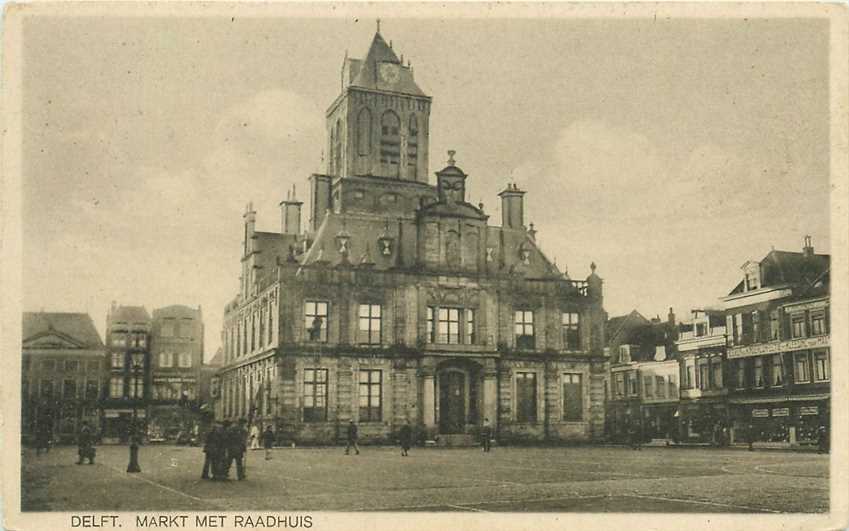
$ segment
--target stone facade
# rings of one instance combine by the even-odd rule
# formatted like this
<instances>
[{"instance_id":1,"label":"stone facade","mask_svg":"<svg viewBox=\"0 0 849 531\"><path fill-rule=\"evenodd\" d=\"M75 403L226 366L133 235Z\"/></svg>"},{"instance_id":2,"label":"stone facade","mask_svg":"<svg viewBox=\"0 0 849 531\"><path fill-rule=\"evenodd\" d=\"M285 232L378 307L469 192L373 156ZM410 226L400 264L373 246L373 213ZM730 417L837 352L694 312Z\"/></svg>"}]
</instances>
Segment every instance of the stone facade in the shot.
<instances>
[{"instance_id":1,"label":"stone facade","mask_svg":"<svg viewBox=\"0 0 849 531\"><path fill-rule=\"evenodd\" d=\"M415 85L412 75L378 33L365 60L345 59L349 82L327 112L330 153L326 175L311 176L312 222L300 232L300 204L293 191L281 205L281 233L255 231L255 213L249 205L244 217L244 239L240 293L226 306L223 339L224 364L219 374L221 418L275 424L279 440L325 444L339 441L350 418L358 422L363 441L388 442L406 420L413 425L419 439L461 444L472 442L485 419L490 419L500 441L587 441L603 437L607 365L604 353L604 320L602 280L595 272L577 282L558 270L537 245L533 228L524 226L524 192L512 183L501 193L502 226L491 226L483 205L466 202L466 176L450 152L447 166L436 174L436 186L427 183L429 98ZM390 123L410 124L415 115L415 127L396 129ZM371 116L369 123L349 123L365 116Z\"/></svg>"}]
</instances>

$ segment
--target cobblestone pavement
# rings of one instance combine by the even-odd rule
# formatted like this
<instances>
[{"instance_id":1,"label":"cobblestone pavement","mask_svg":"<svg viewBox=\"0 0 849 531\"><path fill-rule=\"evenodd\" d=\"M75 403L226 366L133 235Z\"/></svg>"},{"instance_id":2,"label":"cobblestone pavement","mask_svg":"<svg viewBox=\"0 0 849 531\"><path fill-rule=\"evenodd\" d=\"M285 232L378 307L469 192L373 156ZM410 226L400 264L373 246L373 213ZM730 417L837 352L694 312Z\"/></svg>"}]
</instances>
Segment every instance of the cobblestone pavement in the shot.
<instances>
[{"instance_id":1,"label":"cobblestone pavement","mask_svg":"<svg viewBox=\"0 0 849 531\"><path fill-rule=\"evenodd\" d=\"M124 446L99 446L96 465L75 465L76 448L56 448L38 458L33 450L25 449L22 456L23 469L22 510L31 511L232 510L426 511L703 512L828 512L828 455L775 451L745 451L730 449L688 449L646 448L640 451L614 447L538 448L496 448L488 455L475 448L453 449L413 449L407 458L391 447L363 447L360 455L345 455L341 448L275 448L272 460L266 462L262 451L249 452L246 481L211 482L199 479L204 453L198 448L152 445L140 448L141 474L127 474L128 449Z\"/></svg>"}]
</instances>

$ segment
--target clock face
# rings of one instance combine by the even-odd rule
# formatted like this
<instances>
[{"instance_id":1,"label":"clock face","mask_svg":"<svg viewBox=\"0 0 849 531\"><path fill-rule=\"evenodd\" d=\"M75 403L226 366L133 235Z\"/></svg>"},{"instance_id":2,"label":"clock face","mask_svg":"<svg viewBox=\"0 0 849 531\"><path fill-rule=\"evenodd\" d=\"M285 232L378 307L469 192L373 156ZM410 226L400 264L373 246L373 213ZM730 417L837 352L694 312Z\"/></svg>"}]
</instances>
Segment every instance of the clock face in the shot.
<instances>
[{"instance_id":1,"label":"clock face","mask_svg":"<svg viewBox=\"0 0 849 531\"><path fill-rule=\"evenodd\" d=\"M379 67L379 73L381 80L387 83L394 83L398 81L400 74L398 65L393 63L381 63Z\"/></svg>"}]
</instances>

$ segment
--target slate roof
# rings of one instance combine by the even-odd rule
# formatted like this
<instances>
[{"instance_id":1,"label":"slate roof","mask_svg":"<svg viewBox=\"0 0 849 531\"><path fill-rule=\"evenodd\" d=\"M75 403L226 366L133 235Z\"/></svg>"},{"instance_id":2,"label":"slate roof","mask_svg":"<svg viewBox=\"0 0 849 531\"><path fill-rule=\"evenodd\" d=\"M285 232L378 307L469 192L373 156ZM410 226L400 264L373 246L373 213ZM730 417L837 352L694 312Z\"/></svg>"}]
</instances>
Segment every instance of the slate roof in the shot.
<instances>
[{"instance_id":1,"label":"slate roof","mask_svg":"<svg viewBox=\"0 0 849 531\"><path fill-rule=\"evenodd\" d=\"M114 309L110 314L112 322L118 321L130 323L150 323L151 318L146 309L142 306L122 306L114 307Z\"/></svg>"},{"instance_id":2,"label":"slate roof","mask_svg":"<svg viewBox=\"0 0 849 531\"><path fill-rule=\"evenodd\" d=\"M351 64L357 71L350 86L395 92L418 96L425 96L424 92L418 87L413 78L413 74L411 69L402 65L400 60L380 34L376 32L365 59L361 64ZM398 65L399 74L396 80L390 83L380 77L379 72L379 63L390 63Z\"/></svg>"},{"instance_id":3,"label":"slate roof","mask_svg":"<svg viewBox=\"0 0 849 531\"><path fill-rule=\"evenodd\" d=\"M645 325L650 324L650 321L643 316L636 310L631 310L633 311L626 315L609 318L606 323L606 337L608 345L613 343L617 339L619 334L624 331L624 328L627 323L632 322L638 325Z\"/></svg>"},{"instance_id":4,"label":"slate roof","mask_svg":"<svg viewBox=\"0 0 849 531\"><path fill-rule=\"evenodd\" d=\"M23 331L22 338L24 342L38 336L53 333L57 333L68 337L88 348L103 348L103 342L90 316L86 313L38 312L23 312Z\"/></svg>"},{"instance_id":5,"label":"slate roof","mask_svg":"<svg viewBox=\"0 0 849 531\"><path fill-rule=\"evenodd\" d=\"M785 284L791 284L805 286L813 286L819 279L827 278L830 270L830 254L812 254L808 256L801 252L793 252L772 250L760 261L761 271L761 286L766 287ZM744 292L744 283L742 279L728 295L733 295Z\"/></svg>"}]
</instances>

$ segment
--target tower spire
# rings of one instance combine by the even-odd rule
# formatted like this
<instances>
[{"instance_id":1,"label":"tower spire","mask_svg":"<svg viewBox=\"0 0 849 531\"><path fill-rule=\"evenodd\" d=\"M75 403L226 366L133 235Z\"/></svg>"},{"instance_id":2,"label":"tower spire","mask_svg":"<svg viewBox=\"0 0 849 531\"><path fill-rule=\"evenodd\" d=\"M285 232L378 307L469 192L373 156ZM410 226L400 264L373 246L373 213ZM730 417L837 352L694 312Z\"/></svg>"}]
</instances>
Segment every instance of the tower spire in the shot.
<instances>
[{"instance_id":1,"label":"tower spire","mask_svg":"<svg viewBox=\"0 0 849 531\"><path fill-rule=\"evenodd\" d=\"M376 21L376 33L379 34L380 34L380 22L381 22L380 18L377 18Z\"/></svg>"}]
</instances>

